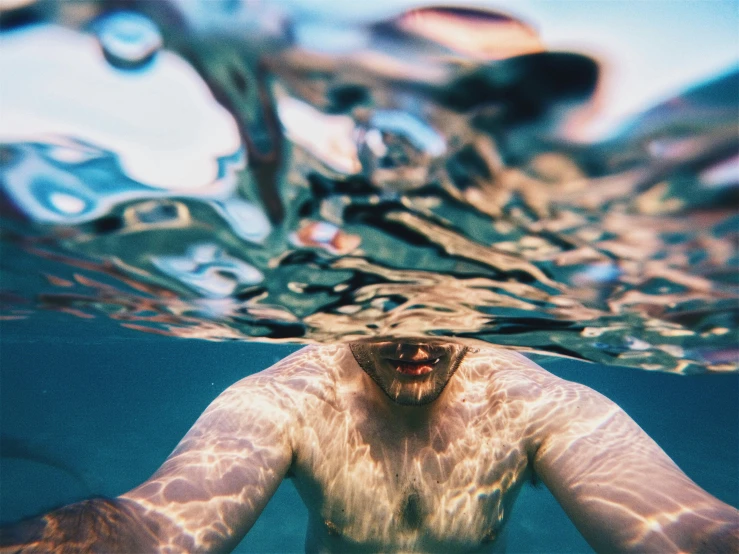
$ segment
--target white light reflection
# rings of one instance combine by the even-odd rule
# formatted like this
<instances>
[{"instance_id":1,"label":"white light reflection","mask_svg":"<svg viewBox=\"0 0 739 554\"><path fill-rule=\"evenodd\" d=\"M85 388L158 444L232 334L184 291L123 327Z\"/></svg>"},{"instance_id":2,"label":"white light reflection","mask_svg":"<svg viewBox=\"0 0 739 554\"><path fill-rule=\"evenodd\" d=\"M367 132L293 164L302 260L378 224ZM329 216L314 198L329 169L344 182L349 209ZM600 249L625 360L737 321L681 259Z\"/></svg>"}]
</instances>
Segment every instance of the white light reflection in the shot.
<instances>
[{"instance_id":1,"label":"white light reflection","mask_svg":"<svg viewBox=\"0 0 739 554\"><path fill-rule=\"evenodd\" d=\"M0 74L13 77L2 81L2 117L0 121L0 142L46 142L54 136L70 137L116 153L124 172L134 180L152 187L171 190L190 191L208 186L219 178L219 159L240 151L241 143L236 123L231 115L215 101L206 85L190 65L173 53L163 50L144 68L134 71L117 69L106 62L96 39L92 36L52 25L39 25L5 33L0 40Z\"/></svg>"}]
</instances>

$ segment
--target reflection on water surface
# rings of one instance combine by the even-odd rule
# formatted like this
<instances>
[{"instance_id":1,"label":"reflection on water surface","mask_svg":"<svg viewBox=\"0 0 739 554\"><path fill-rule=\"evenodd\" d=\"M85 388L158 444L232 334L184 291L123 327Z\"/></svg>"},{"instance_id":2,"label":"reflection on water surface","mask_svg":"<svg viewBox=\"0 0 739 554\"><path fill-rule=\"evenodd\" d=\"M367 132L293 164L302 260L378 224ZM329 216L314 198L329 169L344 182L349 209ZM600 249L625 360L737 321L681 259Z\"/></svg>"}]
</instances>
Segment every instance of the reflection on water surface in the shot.
<instances>
[{"instance_id":1,"label":"reflection on water surface","mask_svg":"<svg viewBox=\"0 0 739 554\"><path fill-rule=\"evenodd\" d=\"M60 310L79 317L107 316L142 331L185 337L304 342L341 340L369 336L450 335L477 338L508 347L568 355L589 360L675 373L737 370L737 139L736 70L723 74L647 111L615 138L595 144L568 143L559 131L594 98L599 64L583 54L547 51L530 26L505 14L471 9L421 8L363 26L294 20L276 4L221 2L200 14L198 2L153 2L9 3L2 15L3 118L0 123L2 198L2 318L31 318L38 309Z\"/></svg>"}]
</instances>

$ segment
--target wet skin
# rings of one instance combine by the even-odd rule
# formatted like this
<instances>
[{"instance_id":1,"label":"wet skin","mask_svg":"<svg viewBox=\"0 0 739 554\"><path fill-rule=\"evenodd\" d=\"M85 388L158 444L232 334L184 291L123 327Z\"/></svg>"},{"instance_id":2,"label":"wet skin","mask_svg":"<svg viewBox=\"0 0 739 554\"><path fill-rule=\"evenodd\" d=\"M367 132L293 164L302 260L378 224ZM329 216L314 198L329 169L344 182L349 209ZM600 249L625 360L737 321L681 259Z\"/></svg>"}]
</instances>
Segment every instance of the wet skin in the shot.
<instances>
[{"instance_id":1,"label":"wet skin","mask_svg":"<svg viewBox=\"0 0 739 554\"><path fill-rule=\"evenodd\" d=\"M519 354L472 345L407 340L305 348L268 369L237 382L212 403L157 472L145 483L115 500L93 500L63 508L40 519L3 531L0 551L16 551L24 541L31 551L127 550L169 552L226 551L233 548L253 524L284 477L292 478L309 510L307 552L489 552L503 549L502 531L520 487L535 473L550 489L581 532L597 551L728 552L739 542L739 513L697 487L619 407L587 387L558 379Z\"/></svg>"},{"instance_id":2,"label":"wet skin","mask_svg":"<svg viewBox=\"0 0 739 554\"><path fill-rule=\"evenodd\" d=\"M374 343L355 343L350 345L353 356L360 366L392 401L398 404L420 406L436 400L460 364L468 350L465 346L447 343L424 341L393 342L387 341Z\"/></svg>"}]
</instances>

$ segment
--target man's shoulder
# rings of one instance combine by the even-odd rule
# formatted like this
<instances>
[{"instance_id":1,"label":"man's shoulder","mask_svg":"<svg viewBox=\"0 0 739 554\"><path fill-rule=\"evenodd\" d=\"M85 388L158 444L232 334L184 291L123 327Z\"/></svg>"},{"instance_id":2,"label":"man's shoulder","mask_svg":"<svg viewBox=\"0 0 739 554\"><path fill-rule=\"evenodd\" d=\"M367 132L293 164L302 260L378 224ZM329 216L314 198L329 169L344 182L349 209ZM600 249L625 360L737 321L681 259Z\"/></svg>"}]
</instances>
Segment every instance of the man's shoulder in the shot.
<instances>
[{"instance_id":1,"label":"man's shoulder","mask_svg":"<svg viewBox=\"0 0 739 554\"><path fill-rule=\"evenodd\" d=\"M244 395L296 400L304 395L315 395L320 391L324 394L335 387L336 376L342 365L346 363L346 356L351 354L348 346L340 345L313 345L307 346L291 354L269 367L242 379L229 387L223 394Z\"/></svg>"},{"instance_id":2,"label":"man's shoulder","mask_svg":"<svg viewBox=\"0 0 739 554\"><path fill-rule=\"evenodd\" d=\"M306 399L319 397L330 398L335 396L335 383L333 364L338 363L342 358L344 346L320 346L316 345L303 348L263 370L247 376L228 387L206 409L202 425L220 428L238 426L242 424L276 426L284 428L293 427L305 415Z\"/></svg>"},{"instance_id":3,"label":"man's shoulder","mask_svg":"<svg viewBox=\"0 0 739 554\"><path fill-rule=\"evenodd\" d=\"M322 380L335 380L336 375L347 362L347 358L352 356L350 348L344 344L326 345L315 344L304 347L257 374L263 378L267 378L282 383L288 383L293 379L304 379L308 378Z\"/></svg>"},{"instance_id":4,"label":"man's shoulder","mask_svg":"<svg viewBox=\"0 0 739 554\"><path fill-rule=\"evenodd\" d=\"M560 433L564 427L573 425L585 428L591 425L596 425L621 410L618 406L606 397L583 384L563 379L551 373L521 353L509 350L490 348L481 350L474 354L481 360L487 359L487 363L491 368L491 399L497 399L507 403L516 403L524 409L515 412L525 416L529 436L534 442L544 440L548 435Z\"/></svg>"},{"instance_id":5,"label":"man's shoulder","mask_svg":"<svg viewBox=\"0 0 739 554\"><path fill-rule=\"evenodd\" d=\"M491 391L505 391L508 398L515 397L522 399L538 397L548 389L556 385L560 380L530 359L519 352L513 350L491 346L471 346L465 358L467 376L474 381L485 382Z\"/></svg>"}]
</instances>

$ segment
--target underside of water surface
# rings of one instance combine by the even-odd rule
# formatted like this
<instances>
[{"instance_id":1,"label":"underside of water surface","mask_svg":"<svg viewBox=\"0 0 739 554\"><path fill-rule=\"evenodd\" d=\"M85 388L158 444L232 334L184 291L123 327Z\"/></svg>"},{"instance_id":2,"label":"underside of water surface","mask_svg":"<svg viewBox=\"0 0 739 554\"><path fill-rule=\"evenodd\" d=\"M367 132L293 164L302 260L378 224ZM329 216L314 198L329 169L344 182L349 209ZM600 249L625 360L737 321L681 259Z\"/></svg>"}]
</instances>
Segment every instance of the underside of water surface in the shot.
<instances>
[{"instance_id":1,"label":"underside of water surface","mask_svg":"<svg viewBox=\"0 0 739 554\"><path fill-rule=\"evenodd\" d=\"M597 95L600 63L583 53L548 51L530 25L504 13L473 9L421 8L360 24L303 21L269 2L258 9L215 2L207 18L193 11L191 2L10 2L1 16L0 221L2 236L0 307L3 326L50 309L81 318L108 317L128 328L177 337L305 343L419 335L479 339L499 346L681 374L739 370L737 217L738 75L735 67L648 110L608 140L586 143L569 140L563 130L585 114Z\"/></svg>"}]
</instances>

